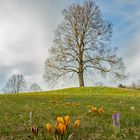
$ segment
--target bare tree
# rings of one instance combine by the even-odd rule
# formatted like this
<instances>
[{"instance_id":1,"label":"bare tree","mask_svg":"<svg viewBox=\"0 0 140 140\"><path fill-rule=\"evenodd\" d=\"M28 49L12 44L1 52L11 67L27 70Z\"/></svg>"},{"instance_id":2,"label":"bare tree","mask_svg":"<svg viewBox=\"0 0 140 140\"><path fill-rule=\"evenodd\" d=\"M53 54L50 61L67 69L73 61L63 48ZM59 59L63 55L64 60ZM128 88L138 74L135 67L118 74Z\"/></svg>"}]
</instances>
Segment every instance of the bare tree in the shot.
<instances>
[{"instance_id":1,"label":"bare tree","mask_svg":"<svg viewBox=\"0 0 140 140\"><path fill-rule=\"evenodd\" d=\"M50 49L50 54L45 63L45 70L44 77L48 83L48 81L53 82L57 81L61 77L67 76L72 77L76 75L79 80L80 87L85 85L84 84L85 75L89 75L92 76L96 73L105 75L109 75L119 79L125 78L124 73L125 68L121 58L117 57L115 53L115 49L110 46L112 35L112 24L102 19L101 13L98 7L94 2L90 0L86 0L83 5L77 4L73 4L63 11L64 20L62 22L57 28L54 41L54 45Z\"/></svg>"},{"instance_id":2,"label":"bare tree","mask_svg":"<svg viewBox=\"0 0 140 140\"><path fill-rule=\"evenodd\" d=\"M137 89L135 88L137 87L135 82L133 80L131 88L132 87L133 89Z\"/></svg>"},{"instance_id":3,"label":"bare tree","mask_svg":"<svg viewBox=\"0 0 140 140\"><path fill-rule=\"evenodd\" d=\"M5 89L4 87L4 92L9 93L18 93L24 91L26 86L26 83L23 75L19 74L15 75L13 75L11 76L6 84Z\"/></svg>"},{"instance_id":4,"label":"bare tree","mask_svg":"<svg viewBox=\"0 0 140 140\"><path fill-rule=\"evenodd\" d=\"M41 87L39 85L35 83L33 83L30 87L30 91L35 92L42 91Z\"/></svg>"}]
</instances>

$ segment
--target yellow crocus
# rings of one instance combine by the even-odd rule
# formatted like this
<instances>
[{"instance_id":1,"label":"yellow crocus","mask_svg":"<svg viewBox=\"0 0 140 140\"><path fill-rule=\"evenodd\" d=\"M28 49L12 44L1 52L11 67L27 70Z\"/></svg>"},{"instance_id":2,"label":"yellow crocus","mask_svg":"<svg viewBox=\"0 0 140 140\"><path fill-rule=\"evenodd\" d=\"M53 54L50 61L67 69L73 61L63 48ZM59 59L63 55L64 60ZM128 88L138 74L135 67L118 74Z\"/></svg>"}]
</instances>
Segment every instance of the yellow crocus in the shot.
<instances>
[{"instance_id":1,"label":"yellow crocus","mask_svg":"<svg viewBox=\"0 0 140 140\"><path fill-rule=\"evenodd\" d=\"M99 108L98 111L99 115L100 114L104 113L104 109L103 108Z\"/></svg>"},{"instance_id":2,"label":"yellow crocus","mask_svg":"<svg viewBox=\"0 0 140 140\"><path fill-rule=\"evenodd\" d=\"M66 131L66 127L63 123L59 123L58 126L58 132L62 134L64 134Z\"/></svg>"},{"instance_id":3,"label":"yellow crocus","mask_svg":"<svg viewBox=\"0 0 140 140\"><path fill-rule=\"evenodd\" d=\"M64 121L63 117L57 117L57 119L58 125L60 123L64 124Z\"/></svg>"},{"instance_id":4,"label":"yellow crocus","mask_svg":"<svg viewBox=\"0 0 140 140\"><path fill-rule=\"evenodd\" d=\"M76 120L74 123L74 127L75 129L79 127L80 124L80 120Z\"/></svg>"},{"instance_id":5,"label":"yellow crocus","mask_svg":"<svg viewBox=\"0 0 140 140\"><path fill-rule=\"evenodd\" d=\"M90 112L97 112L97 110L98 112L97 107L91 107Z\"/></svg>"},{"instance_id":6,"label":"yellow crocus","mask_svg":"<svg viewBox=\"0 0 140 140\"><path fill-rule=\"evenodd\" d=\"M70 115L69 117L68 115L64 117L65 124L67 127L70 123Z\"/></svg>"},{"instance_id":7,"label":"yellow crocus","mask_svg":"<svg viewBox=\"0 0 140 140\"><path fill-rule=\"evenodd\" d=\"M66 133L66 125L63 125L63 133Z\"/></svg>"},{"instance_id":8,"label":"yellow crocus","mask_svg":"<svg viewBox=\"0 0 140 140\"><path fill-rule=\"evenodd\" d=\"M45 127L50 134L52 131L52 127L50 123L46 123L45 126Z\"/></svg>"}]
</instances>

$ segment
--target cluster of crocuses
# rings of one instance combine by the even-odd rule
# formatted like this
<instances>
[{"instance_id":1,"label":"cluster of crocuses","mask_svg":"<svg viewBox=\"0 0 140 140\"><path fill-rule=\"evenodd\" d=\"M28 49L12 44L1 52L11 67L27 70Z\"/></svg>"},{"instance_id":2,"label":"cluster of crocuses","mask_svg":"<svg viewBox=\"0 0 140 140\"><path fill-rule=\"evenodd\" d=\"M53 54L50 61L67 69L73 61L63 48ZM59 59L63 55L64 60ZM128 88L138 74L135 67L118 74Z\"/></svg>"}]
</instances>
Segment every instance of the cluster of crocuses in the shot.
<instances>
[{"instance_id":1,"label":"cluster of crocuses","mask_svg":"<svg viewBox=\"0 0 140 140\"><path fill-rule=\"evenodd\" d=\"M53 126L49 123L47 123L45 124L45 128L49 134L51 134L53 139L56 140L67 140L71 138L69 137L72 137L74 130L78 128L80 123L80 120L76 120L74 123L73 128L75 129L70 128L70 116L66 116L64 117L57 117L57 123L53 125L55 126L51 127Z\"/></svg>"},{"instance_id":2,"label":"cluster of crocuses","mask_svg":"<svg viewBox=\"0 0 140 140\"><path fill-rule=\"evenodd\" d=\"M120 132L120 113L113 113L112 115L113 127L116 135L117 134Z\"/></svg>"},{"instance_id":3,"label":"cluster of crocuses","mask_svg":"<svg viewBox=\"0 0 140 140\"><path fill-rule=\"evenodd\" d=\"M102 108L103 107L99 108L93 106L89 106L89 113L94 112L95 113L99 113L97 114L102 115L104 113L104 109Z\"/></svg>"}]
</instances>

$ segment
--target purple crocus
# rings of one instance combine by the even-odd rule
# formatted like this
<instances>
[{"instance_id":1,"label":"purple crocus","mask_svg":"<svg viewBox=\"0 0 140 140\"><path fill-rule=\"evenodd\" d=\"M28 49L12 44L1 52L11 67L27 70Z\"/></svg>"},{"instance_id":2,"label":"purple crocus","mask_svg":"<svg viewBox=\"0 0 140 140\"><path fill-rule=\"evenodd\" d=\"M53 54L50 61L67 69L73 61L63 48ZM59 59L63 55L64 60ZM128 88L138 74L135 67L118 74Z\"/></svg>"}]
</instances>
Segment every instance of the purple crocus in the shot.
<instances>
[{"instance_id":1,"label":"purple crocus","mask_svg":"<svg viewBox=\"0 0 140 140\"><path fill-rule=\"evenodd\" d=\"M117 128L119 126L119 122L116 122L115 126L116 125Z\"/></svg>"},{"instance_id":2,"label":"purple crocus","mask_svg":"<svg viewBox=\"0 0 140 140\"><path fill-rule=\"evenodd\" d=\"M120 132L120 113L119 112L116 114L113 113L112 116L113 126L116 134Z\"/></svg>"},{"instance_id":3,"label":"purple crocus","mask_svg":"<svg viewBox=\"0 0 140 140\"><path fill-rule=\"evenodd\" d=\"M120 120L120 113L117 113L116 115L116 119L119 120Z\"/></svg>"}]
</instances>

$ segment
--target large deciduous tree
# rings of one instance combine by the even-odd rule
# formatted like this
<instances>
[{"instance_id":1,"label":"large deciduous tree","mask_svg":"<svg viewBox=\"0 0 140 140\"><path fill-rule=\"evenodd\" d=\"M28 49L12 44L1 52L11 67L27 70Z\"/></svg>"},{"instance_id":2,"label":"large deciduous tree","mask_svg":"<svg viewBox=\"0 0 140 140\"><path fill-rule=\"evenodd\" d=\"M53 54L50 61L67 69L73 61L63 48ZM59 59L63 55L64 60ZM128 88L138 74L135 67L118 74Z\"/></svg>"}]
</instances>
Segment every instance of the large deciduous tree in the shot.
<instances>
[{"instance_id":1,"label":"large deciduous tree","mask_svg":"<svg viewBox=\"0 0 140 140\"><path fill-rule=\"evenodd\" d=\"M66 75L71 76L77 75L79 82L80 87L84 86L85 74L89 74L91 75L97 73L108 74L118 79L124 78L124 70L125 68L121 58L117 57L113 47L111 47L110 43L112 36L112 25L110 22L103 20L99 7L91 0L86 0L83 5L77 4L73 4L63 11L63 15L64 19L57 29L56 32L53 45L50 49L50 54L45 63L45 69L44 78L48 81L54 82L60 78L66 76Z\"/></svg>"},{"instance_id":2,"label":"large deciduous tree","mask_svg":"<svg viewBox=\"0 0 140 140\"><path fill-rule=\"evenodd\" d=\"M13 75L11 76L6 84L5 89L4 87L4 92L9 93L18 93L24 91L26 86L26 83L23 75L19 74L15 74L17 75Z\"/></svg>"}]
</instances>

